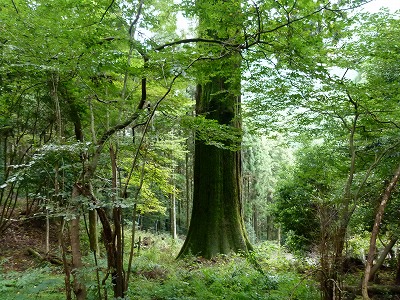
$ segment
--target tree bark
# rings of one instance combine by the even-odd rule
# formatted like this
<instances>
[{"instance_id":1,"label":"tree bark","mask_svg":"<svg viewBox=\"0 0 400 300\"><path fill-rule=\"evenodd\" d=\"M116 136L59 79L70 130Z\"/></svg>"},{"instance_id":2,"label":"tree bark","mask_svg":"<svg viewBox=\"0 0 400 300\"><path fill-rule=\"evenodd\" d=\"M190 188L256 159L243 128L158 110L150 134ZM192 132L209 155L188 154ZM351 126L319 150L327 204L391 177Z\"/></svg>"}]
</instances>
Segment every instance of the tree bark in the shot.
<instances>
[{"instance_id":1,"label":"tree bark","mask_svg":"<svg viewBox=\"0 0 400 300\"><path fill-rule=\"evenodd\" d=\"M245 230L241 208L241 152L227 149L208 144L196 136L195 141L193 204L191 221L187 237L178 257L191 254L210 258L219 254L225 254L233 252L247 253L251 248ZM241 73L241 57L237 49L213 48L218 46L210 46L204 50L208 53L218 53L219 57L204 62L198 67L199 81L196 91L196 115L203 115L208 119L216 120L220 124L240 128L239 113ZM214 0L215 9L199 10L199 33L207 38L211 36L216 39L230 41L238 36L238 32L242 30L240 2ZM203 4L211 5L209 1L202 0L197 0L196 4L200 9ZM232 141L226 141L225 146L240 147L240 142L234 146ZM227 11L235 11L236 15L231 14Z\"/></svg>"},{"instance_id":2,"label":"tree bark","mask_svg":"<svg viewBox=\"0 0 400 300\"><path fill-rule=\"evenodd\" d=\"M112 172L112 186L113 194L112 198L114 204L113 209L113 215L114 229L112 242L112 250L114 259L113 264L111 267L112 271L112 279L114 291L114 298L124 298L124 294L125 282L123 264L123 251L122 238L121 215L122 217L121 207L116 203L117 189L117 174L116 153L113 147L111 145L110 149L110 153Z\"/></svg>"},{"instance_id":3,"label":"tree bark","mask_svg":"<svg viewBox=\"0 0 400 300\"><path fill-rule=\"evenodd\" d=\"M381 267L383 264L383 263L391 249L393 248L396 243L398 239L399 238L392 238L389 242L385 247L379 258L377 259L376 263L372 266L369 277L369 280L371 280L375 274Z\"/></svg>"},{"instance_id":4,"label":"tree bark","mask_svg":"<svg viewBox=\"0 0 400 300\"><path fill-rule=\"evenodd\" d=\"M210 258L219 254L227 254L231 252L246 252L251 248L246 235L242 218L239 197L240 193L239 174L239 169L237 165L239 164L239 153L221 149L198 142L196 148L193 207L191 221L188 234L179 256L191 254Z\"/></svg>"},{"instance_id":5,"label":"tree bark","mask_svg":"<svg viewBox=\"0 0 400 300\"><path fill-rule=\"evenodd\" d=\"M210 258L219 254L226 254L232 252L247 252L252 248L245 232L241 211L241 151L233 151L206 144L203 140L196 139L195 146L193 207L191 221L187 237L178 257L191 254ZM203 86L198 85L196 100L198 114L207 114L209 118L218 120L220 124L239 126L239 122L235 122L236 112L240 97L235 94L235 89L227 84L228 79L220 78L212 78L212 81Z\"/></svg>"},{"instance_id":6,"label":"tree bark","mask_svg":"<svg viewBox=\"0 0 400 300\"><path fill-rule=\"evenodd\" d=\"M364 300L369 300L368 289L368 284L370 276L373 260L375 254L376 240L379 232L379 228L388 201L389 201L391 194L397 183L400 176L400 165L399 165L392 179L386 188L377 211L373 228L371 235L369 250L367 261L362 284L362 295Z\"/></svg>"},{"instance_id":7,"label":"tree bark","mask_svg":"<svg viewBox=\"0 0 400 300\"><path fill-rule=\"evenodd\" d=\"M185 191L186 195L185 199L186 207L186 220L185 224L186 228L188 228L190 221L190 209L191 191L190 193L191 180L189 170L189 153L186 153L185 158L185 182L186 186Z\"/></svg>"},{"instance_id":8,"label":"tree bark","mask_svg":"<svg viewBox=\"0 0 400 300\"><path fill-rule=\"evenodd\" d=\"M80 216L79 212L77 212L74 219L71 220L70 231L70 240L72 255L72 269L71 273L73 274L73 290L77 300L82 300L86 299L87 292L84 279L82 256L80 249ZM72 195L74 197L78 197L80 194L78 187L74 184Z\"/></svg>"}]
</instances>

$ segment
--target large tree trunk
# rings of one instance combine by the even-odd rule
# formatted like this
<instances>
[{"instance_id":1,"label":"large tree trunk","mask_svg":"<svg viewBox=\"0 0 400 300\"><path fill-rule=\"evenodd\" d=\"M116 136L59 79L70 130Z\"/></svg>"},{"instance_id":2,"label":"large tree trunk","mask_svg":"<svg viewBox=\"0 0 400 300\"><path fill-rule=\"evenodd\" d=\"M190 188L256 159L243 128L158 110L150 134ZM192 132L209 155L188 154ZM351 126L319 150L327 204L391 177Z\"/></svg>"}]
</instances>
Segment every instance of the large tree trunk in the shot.
<instances>
[{"instance_id":1,"label":"large tree trunk","mask_svg":"<svg viewBox=\"0 0 400 300\"><path fill-rule=\"evenodd\" d=\"M245 232L241 211L241 162L240 151L233 151L206 144L204 141L197 139L195 147L193 210L188 235L179 255L182 256L190 254L202 256L208 258L221 254L226 254L232 252L247 252L251 247ZM227 84L227 80L222 78L212 78L212 81L202 86L197 86L197 114L206 113L208 118L218 120L220 124L239 126L239 122L235 120L237 108L240 98L236 93L238 89Z\"/></svg>"},{"instance_id":2,"label":"large tree trunk","mask_svg":"<svg viewBox=\"0 0 400 300\"><path fill-rule=\"evenodd\" d=\"M239 168L235 165L239 164L239 154L228 150L219 149L213 146L209 146L199 142L196 148L193 210L188 234L183 247L180 252L180 256L190 254L197 255L209 258L221 253L239 252L240 251L247 252L250 246L245 233L242 219L240 203Z\"/></svg>"},{"instance_id":3,"label":"large tree trunk","mask_svg":"<svg viewBox=\"0 0 400 300\"><path fill-rule=\"evenodd\" d=\"M241 210L241 152L227 149L208 144L197 136L195 140L194 179L193 204L191 221L187 237L178 257L190 254L202 256L208 258L221 254L226 254L232 252L248 252L251 247L246 235ZM220 57L203 62L198 67L199 82L196 93L196 113L210 119L217 120L219 124L240 128L239 116L241 72L240 68L241 58L240 54L232 49L230 53L226 48L214 48L207 44L206 53L219 53ZM235 39L242 28L240 12L240 1L218 0L211 1L214 5L214 11L208 0L197 0L196 4L199 8L199 34L207 38L231 41ZM235 147L234 142L225 140L225 145ZM204 5L210 6L206 11Z\"/></svg>"},{"instance_id":4,"label":"large tree trunk","mask_svg":"<svg viewBox=\"0 0 400 300\"><path fill-rule=\"evenodd\" d=\"M187 229L189 225L190 221L190 213L191 193L191 175L189 171L190 170L189 163L189 152L187 152L185 158L185 180L186 186L185 191L186 195L185 199L186 205L186 216L185 229Z\"/></svg>"}]
</instances>

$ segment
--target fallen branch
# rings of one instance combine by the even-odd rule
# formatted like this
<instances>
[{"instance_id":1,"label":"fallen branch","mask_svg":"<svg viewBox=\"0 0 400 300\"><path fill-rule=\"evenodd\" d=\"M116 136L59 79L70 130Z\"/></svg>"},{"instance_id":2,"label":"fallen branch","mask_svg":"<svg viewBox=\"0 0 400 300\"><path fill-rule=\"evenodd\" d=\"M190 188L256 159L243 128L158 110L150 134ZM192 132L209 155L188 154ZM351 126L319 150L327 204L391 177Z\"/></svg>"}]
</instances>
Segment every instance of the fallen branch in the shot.
<instances>
[{"instance_id":1,"label":"fallen branch","mask_svg":"<svg viewBox=\"0 0 400 300\"><path fill-rule=\"evenodd\" d=\"M400 286L396 285L369 285L367 289L369 293L374 294L388 294L388 293L392 295L400 295ZM351 293L357 295L361 295L361 286L343 286L343 290Z\"/></svg>"},{"instance_id":2,"label":"fallen branch","mask_svg":"<svg viewBox=\"0 0 400 300\"><path fill-rule=\"evenodd\" d=\"M31 248L27 248L27 250L28 254L33 256L39 260L42 261L47 261L51 263L52 264L60 266L64 264L63 263L61 259L57 257L48 255L43 255Z\"/></svg>"}]
</instances>

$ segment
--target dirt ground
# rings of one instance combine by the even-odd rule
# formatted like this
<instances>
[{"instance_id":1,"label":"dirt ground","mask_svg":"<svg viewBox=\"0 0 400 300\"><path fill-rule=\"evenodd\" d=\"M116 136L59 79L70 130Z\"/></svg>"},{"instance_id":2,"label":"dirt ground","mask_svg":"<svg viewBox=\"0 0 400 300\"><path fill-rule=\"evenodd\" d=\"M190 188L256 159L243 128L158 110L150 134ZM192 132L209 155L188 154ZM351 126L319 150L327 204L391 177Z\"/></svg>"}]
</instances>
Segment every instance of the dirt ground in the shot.
<instances>
[{"instance_id":1,"label":"dirt ground","mask_svg":"<svg viewBox=\"0 0 400 300\"><path fill-rule=\"evenodd\" d=\"M44 219L34 218L25 218L25 216L17 216L3 234L0 234L0 272L19 271L24 271L40 263L36 258L29 254L27 249L30 248L45 256L45 248L46 228ZM50 225L50 245L57 245L57 225Z\"/></svg>"}]
</instances>

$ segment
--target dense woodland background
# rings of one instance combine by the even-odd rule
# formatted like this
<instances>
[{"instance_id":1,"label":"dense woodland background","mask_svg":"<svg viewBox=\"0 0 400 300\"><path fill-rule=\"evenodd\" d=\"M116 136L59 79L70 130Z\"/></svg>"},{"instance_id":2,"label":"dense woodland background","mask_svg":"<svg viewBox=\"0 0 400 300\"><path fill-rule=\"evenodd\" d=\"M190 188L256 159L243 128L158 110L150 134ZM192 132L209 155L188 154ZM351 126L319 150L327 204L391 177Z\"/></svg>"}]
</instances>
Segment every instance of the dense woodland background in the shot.
<instances>
[{"instance_id":1,"label":"dense woodland background","mask_svg":"<svg viewBox=\"0 0 400 300\"><path fill-rule=\"evenodd\" d=\"M399 13L383 9L375 14L363 12L364 0L191 1L150 0L130 1L106 0L3 0L0 4L0 274L0 299L400 299L399 209L400 201L397 183L400 172L399 148L400 142L400 34Z\"/></svg>"}]
</instances>

